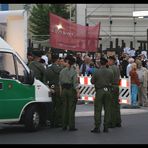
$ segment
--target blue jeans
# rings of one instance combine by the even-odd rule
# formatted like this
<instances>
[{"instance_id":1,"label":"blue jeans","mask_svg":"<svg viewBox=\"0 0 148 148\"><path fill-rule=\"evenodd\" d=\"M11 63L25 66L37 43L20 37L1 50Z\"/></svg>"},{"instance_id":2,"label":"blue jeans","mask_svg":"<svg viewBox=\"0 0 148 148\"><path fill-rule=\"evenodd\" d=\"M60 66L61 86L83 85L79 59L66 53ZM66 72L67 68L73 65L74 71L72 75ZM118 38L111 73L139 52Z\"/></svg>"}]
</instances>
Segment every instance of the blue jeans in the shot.
<instances>
[{"instance_id":1,"label":"blue jeans","mask_svg":"<svg viewBox=\"0 0 148 148\"><path fill-rule=\"evenodd\" d=\"M138 90L138 86L135 84L131 84L131 104L133 105L137 105L137 100Z\"/></svg>"}]
</instances>

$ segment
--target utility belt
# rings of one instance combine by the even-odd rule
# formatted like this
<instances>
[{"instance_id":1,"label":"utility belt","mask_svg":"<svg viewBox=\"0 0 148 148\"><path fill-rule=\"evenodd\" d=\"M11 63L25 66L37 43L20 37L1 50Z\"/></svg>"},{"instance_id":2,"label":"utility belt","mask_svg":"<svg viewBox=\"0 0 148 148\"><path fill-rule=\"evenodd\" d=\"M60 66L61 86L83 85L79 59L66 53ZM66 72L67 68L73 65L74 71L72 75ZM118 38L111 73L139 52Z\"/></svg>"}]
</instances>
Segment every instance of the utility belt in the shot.
<instances>
[{"instance_id":1,"label":"utility belt","mask_svg":"<svg viewBox=\"0 0 148 148\"><path fill-rule=\"evenodd\" d=\"M106 92L111 91L111 87L100 87L102 88L97 88L97 90L102 89Z\"/></svg>"},{"instance_id":2,"label":"utility belt","mask_svg":"<svg viewBox=\"0 0 148 148\"><path fill-rule=\"evenodd\" d=\"M69 89L73 88L73 84L65 83L63 85L62 83L62 88Z\"/></svg>"},{"instance_id":3,"label":"utility belt","mask_svg":"<svg viewBox=\"0 0 148 148\"><path fill-rule=\"evenodd\" d=\"M59 84L48 84L49 88L55 89L54 88L59 86Z\"/></svg>"},{"instance_id":4,"label":"utility belt","mask_svg":"<svg viewBox=\"0 0 148 148\"><path fill-rule=\"evenodd\" d=\"M117 86L115 85L119 86L119 84L117 83L113 83L113 85L114 85Z\"/></svg>"}]
</instances>

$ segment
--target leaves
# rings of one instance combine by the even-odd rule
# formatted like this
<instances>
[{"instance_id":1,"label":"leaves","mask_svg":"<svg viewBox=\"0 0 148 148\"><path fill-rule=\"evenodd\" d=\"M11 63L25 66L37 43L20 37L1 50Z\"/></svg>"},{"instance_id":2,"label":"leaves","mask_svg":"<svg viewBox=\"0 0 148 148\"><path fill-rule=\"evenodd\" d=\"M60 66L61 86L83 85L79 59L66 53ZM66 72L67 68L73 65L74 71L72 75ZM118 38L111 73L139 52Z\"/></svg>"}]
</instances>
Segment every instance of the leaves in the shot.
<instances>
[{"instance_id":1,"label":"leaves","mask_svg":"<svg viewBox=\"0 0 148 148\"><path fill-rule=\"evenodd\" d=\"M51 12L66 19L69 19L69 12L68 5L64 4L38 4L34 5L31 11L31 15L29 19L30 25L30 30L33 34L35 37L35 39L40 40L45 40L49 39L49 26L50 22L49 13Z\"/></svg>"}]
</instances>

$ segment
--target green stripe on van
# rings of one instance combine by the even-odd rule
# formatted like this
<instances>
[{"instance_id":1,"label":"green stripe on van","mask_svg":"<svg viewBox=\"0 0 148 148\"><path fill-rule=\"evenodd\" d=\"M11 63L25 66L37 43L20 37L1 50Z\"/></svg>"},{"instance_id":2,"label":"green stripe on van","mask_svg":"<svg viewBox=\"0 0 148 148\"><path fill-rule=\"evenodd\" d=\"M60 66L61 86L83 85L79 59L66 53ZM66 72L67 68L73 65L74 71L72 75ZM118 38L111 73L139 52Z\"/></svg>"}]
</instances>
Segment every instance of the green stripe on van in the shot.
<instances>
[{"instance_id":1,"label":"green stripe on van","mask_svg":"<svg viewBox=\"0 0 148 148\"><path fill-rule=\"evenodd\" d=\"M22 109L28 102L36 100L35 99L35 86L31 85L23 84L15 80L0 79L0 83L2 83L2 89L0 89L0 119L9 119L18 118Z\"/></svg>"}]
</instances>

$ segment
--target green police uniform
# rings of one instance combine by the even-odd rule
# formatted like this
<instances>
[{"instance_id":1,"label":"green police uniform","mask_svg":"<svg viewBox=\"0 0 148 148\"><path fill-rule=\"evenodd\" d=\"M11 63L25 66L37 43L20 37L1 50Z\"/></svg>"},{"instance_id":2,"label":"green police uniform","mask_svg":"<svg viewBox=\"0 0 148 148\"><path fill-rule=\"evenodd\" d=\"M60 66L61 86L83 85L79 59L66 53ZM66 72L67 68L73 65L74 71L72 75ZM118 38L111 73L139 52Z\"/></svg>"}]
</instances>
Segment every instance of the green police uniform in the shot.
<instances>
[{"instance_id":1,"label":"green police uniform","mask_svg":"<svg viewBox=\"0 0 148 148\"><path fill-rule=\"evenodd\" d=\"M108 128L110 113L110 109L111 97L110 88L113 81L113 75L112 71L105 66L101 66L98 70L97 68L96 70L92 76L91 81L91 83L95 85L96 95L94 103L94 115L95 125L95 129L100 129L101 121L101 117L102 107L104 107L104 130L105 128L108 132ZM96 131L91 131L94 132Z\"/></svg>"},{"instance_id":2,"label":"green police uniform","mask_svg":"<svg viewBox=\"0 0 148 148\"><path fill-rule=\"evenodd\" d=\"M40 62L36 61L32 61L28 66L34 73L35 78L39 80L44 83L46 82L45 69L44 67Z\"/></svg>"},{"instance_id":3,"label":"green police uniform","mask_svg":"<svg viewBox=\"0 0 148 148\"><path fill-rule=\"evenodd\" d=\"M54 63L51 66L47 67L46 72L46 80L49 87L53 87L54 91L55 91L52 96L52 106L53 104L52 108L51 121L51 126L56 127L60 126L62 123L62 103L60 95L59 79L60 70L61 72L62 68L58 65Z\"/></svg>"},{"instance_id":4,"label":"green police uniform","mask_svg":"<svg viewBox=\"0 0 148 148\"><path fill-rule=\"evenodd\" d=\"M61 95L63 102L63 119L62 128L66 130L69 125L69 129L75 129L75 114L77 99L77 94L76 90L78 87L78 82L77 73L74 67L72 66L69 68L67 67L63 69L60 73L60 84L62 87L62 91Z\"/></svg>"},{"instance_id":5,"label":"green police uniform","mask_svg":"<svg viewBox=\"0 0 148 148\"><path fill-rule=\"evenodd\" d=\"M112 90L112 94L111 109L111 116L109 128L110 127L112 128L117 126L120 127L121 125L121 118L120 109L120 105L118 100L119 96L119 86L120 74L119 67L118 69L117 65L114 64L114 65L109 66L109 68L113 71L114 77L113 85Z\"/></svg>"}]
</instances>

